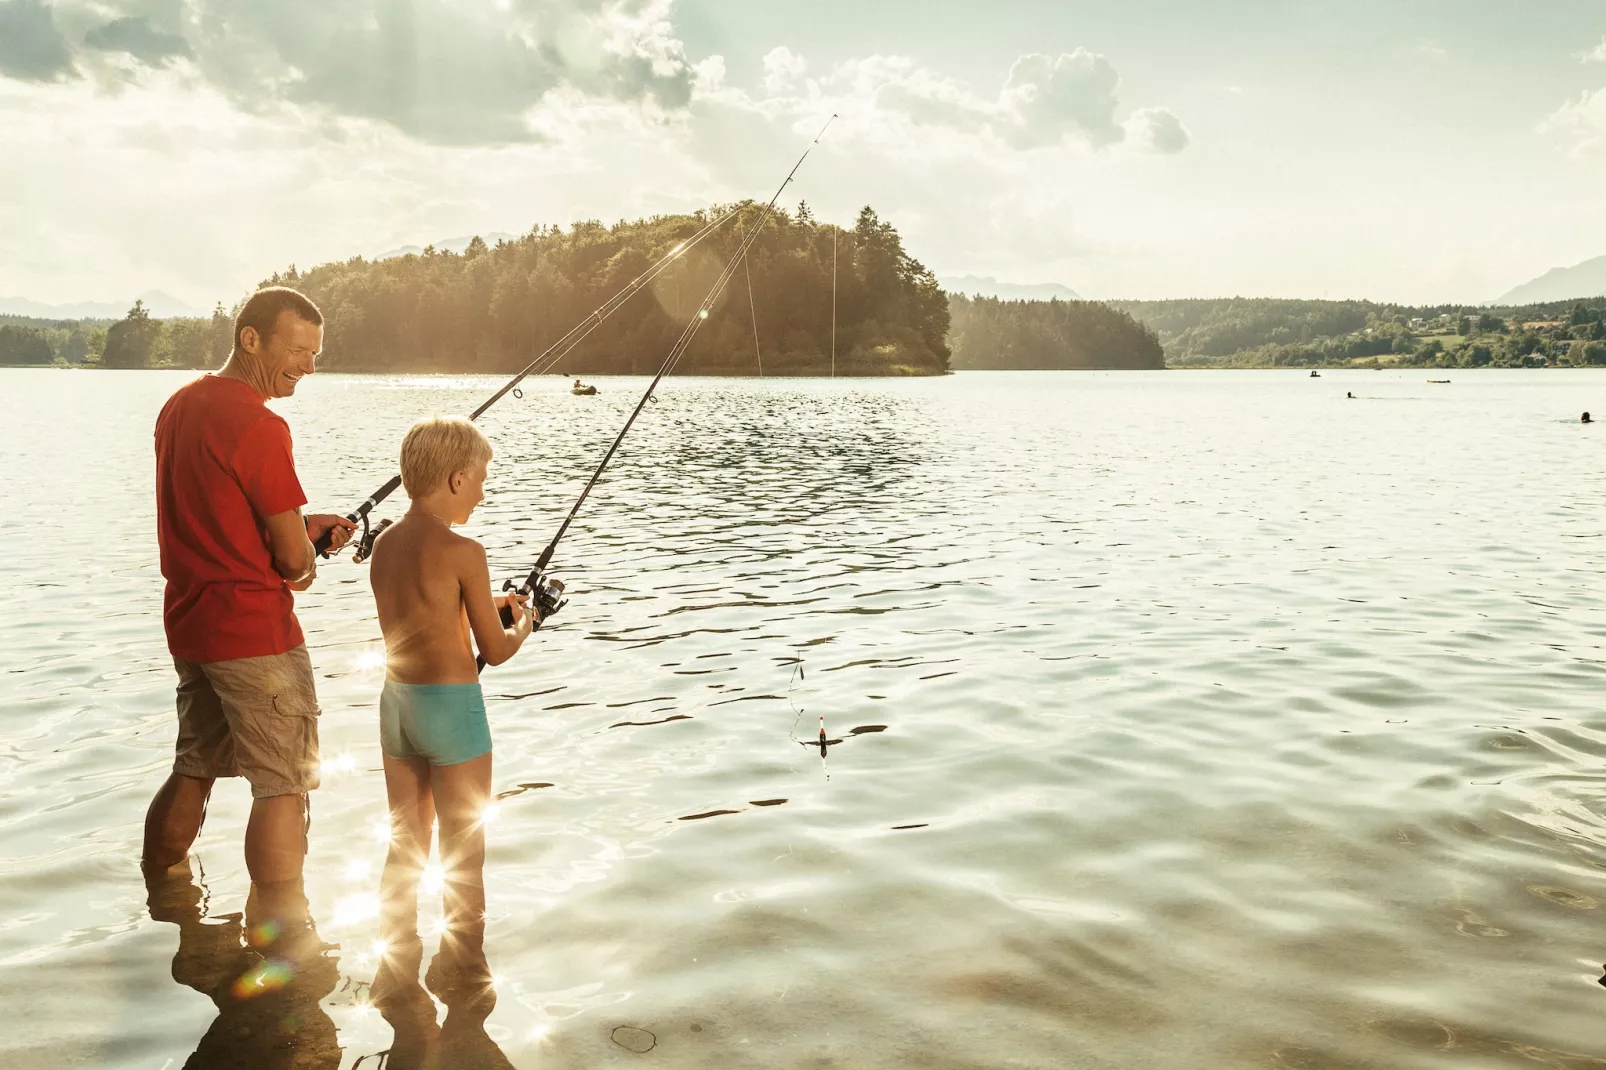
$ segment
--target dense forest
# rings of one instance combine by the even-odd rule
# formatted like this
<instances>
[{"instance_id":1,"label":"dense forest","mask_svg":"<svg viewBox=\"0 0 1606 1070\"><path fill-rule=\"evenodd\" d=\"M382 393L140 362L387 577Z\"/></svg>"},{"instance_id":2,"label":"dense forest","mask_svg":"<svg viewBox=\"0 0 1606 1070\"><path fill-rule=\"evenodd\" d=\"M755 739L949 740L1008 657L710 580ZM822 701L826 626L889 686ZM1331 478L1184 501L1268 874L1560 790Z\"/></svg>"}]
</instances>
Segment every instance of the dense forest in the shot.
<instances>
[{"instance_id":1,"label":"dense forest","mask_svg":"<svg viewBox=\"0 0 1606 1070\"><path fill-rule=\"evenodd\" d=\"M951 327L949 338L955 369L1163 369L1165 355L1154 331L1136 322L1130 314L1092 301L1028 301L954 295L949 296Z\"/></svg>"},{"instance_id":2,"label":"dense forest","mask_svg":"<svg viewBox=\"0 0 1606 1070\"><path fill-rule=\"evenodd\" d=\"M1511 307L1411 306L1370 302L1232 298L1224 299L1117 302L1113 304L1158 332L1169 367L1321 367L1370 366L1467 367L1490 366L1526 367L1606 365L1606 298Z\"/></svg>"},{"instance_id":3,"label":"dense forest","mask_svg":"<svg viewBox=\"0 0 1606 1070\"><path fill-rule=\"evenodd\" d=\"M374 262L357 259L265 280L295 286L319 304L326 316L325 366L333 370L513 372L726 208L709 211L604 226L596 222L536 229L523 237L489 247L478 238L459 255L434 251ZM908 255L896 230L866 206L851 230L818 223L803 204L795 214L773 213L677 369L682 374L754 375L759 372L794 376L832 372L833 262L835 266L835 373L841 375L942 374L948 370L948 304L930 272ZM663 360L747 232L762 216L762 207L744 202L735 219L706 238L598 327L557 369L568 374L650 372Z\"/></svg>"}]
</instances>

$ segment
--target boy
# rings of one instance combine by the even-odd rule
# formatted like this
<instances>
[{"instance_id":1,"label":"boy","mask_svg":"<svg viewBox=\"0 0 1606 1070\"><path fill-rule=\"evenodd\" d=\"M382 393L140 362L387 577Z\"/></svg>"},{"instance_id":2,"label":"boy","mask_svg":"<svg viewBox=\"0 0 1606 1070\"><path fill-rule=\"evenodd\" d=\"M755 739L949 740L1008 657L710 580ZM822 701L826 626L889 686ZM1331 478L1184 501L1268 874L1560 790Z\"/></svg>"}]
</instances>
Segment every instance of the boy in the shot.
<instances>
[{"instance_id":1,"label":"boy","mask_svg":"<svg viewBox=\"0 0 1606 1070\"><path fill-rule=\"evenodd\" d=\"M401 446L400 470L412 506L376 540L369 574L388 655L386 677L380 705L383 761L391 818L391 842L381 882L382 933L387 949L373 992L376 1004L389 993L415 987L423 950L417 930L417 884L430 850L432 824L439 815L441 864L445 874L445 934L425 982L439 995L489 987L490 978L484 955L483 816L491 791L491 743L473 645L491 666L509 660L531 633L535 623L524 595L493 596L485 551L478 542L454 533L451 526L466 522L481 499L492 449L483 434L466 419L433 417L414 424ZM512 612L512 627L501 624L502 604Z\"/></svg>"}]
</instances>

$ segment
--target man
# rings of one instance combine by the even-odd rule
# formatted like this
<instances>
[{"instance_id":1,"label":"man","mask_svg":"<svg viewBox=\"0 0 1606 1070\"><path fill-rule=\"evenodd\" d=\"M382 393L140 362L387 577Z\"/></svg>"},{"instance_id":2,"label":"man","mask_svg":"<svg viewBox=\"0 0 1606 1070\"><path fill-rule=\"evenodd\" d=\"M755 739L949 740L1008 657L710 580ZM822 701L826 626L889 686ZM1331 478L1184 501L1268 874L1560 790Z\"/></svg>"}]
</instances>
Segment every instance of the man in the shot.
<instances>
[{"instance_id":1,"label":"man","mask_svg":"<svg viewBox=\"0 0 1606 1070\"><path fill-rule=\"evenodd\" d=\"M336 550L348 540L354 525L337 515L301 516L306 500L294 468L288 424L264 405L266 399L291 396L302 377L313 373L323 338L323 315L309 299L293 289L272 286L254 293L235 318L233 351L222 369L180 388L164 406L156 425L158 533L162 571L165 578L164 626L178 676L178 735L173 772L155 796L146 817L142 862L150 872L183 862L200 829L215 778L243 775L252 787L253 803L245 837L246 867L258 887L298 886L306 850L309 792L319 784L318 709L312 670L290 592L309 588L316 574L315 541L328 532Z\"/></svg>"}]
</instances>

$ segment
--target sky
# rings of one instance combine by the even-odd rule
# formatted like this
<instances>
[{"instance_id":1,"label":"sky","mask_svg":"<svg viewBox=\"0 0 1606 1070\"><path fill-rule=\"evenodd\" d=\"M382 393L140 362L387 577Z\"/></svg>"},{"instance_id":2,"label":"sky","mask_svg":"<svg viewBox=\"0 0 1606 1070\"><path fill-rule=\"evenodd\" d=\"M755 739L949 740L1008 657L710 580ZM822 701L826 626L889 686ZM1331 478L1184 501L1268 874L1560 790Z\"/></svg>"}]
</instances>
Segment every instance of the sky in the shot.
<instances>
[{"instance_id":1,"label":"sky","mask_svg":"<svg viewBox=\"0 0 1606 1070\"><path fill-rule=\"evenodd\" d=\"M1091 298L1274 296L1432 302L1481 302L1549 269L1606 254L1606 3L1601 0L1125 0L810 0L808 4L744 0L0 0L0 294L56 303L124 299L157 288L197 307L234 303L271 272L465 235L687 210L743 198L765 200L831 114L839 115L781 202L844 225L866 203L899 229L910 252L936 273L1064 284Z\"/></svg>"}]
</instances>

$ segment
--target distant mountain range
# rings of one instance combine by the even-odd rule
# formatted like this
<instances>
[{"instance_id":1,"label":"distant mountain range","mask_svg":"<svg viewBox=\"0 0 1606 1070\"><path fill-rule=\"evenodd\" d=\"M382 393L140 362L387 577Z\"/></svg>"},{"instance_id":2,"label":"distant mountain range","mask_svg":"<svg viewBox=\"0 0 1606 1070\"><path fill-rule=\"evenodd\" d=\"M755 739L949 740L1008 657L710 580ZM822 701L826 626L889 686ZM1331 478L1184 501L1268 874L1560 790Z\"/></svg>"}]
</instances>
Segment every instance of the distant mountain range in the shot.
<instances>
[{"instance_id":1,"label":"distant mountain range","mask_svg":"<svg viewBox=\"0 0 1606 1070\"><path fill-rule=\"evenodd\" d=\"M107 302L82 302L54 305L17 297L0 297L0 314L13 315L52 320L87 319L122 319L133 305L133 300ZM152 316L158 318L206 316L210 313L192 307L164 292L154 290L138 295Z\"/></svg>"},{"instance_id":2,"label":"distant mountain range","mask_svg":"<svg viewBox=\"0 0 1606 1070\"><path fill-rule=\"evenodd\" d=\"M966 275L938 278L938 285L947 293L962 294L974 297L994 297L1005 300L1080 300L1079 296L1074 290L1056 283L1021 284L1001 282L995 278Z\"/></svg>"},{"instance_id":3,"label":"distant mountain range","mask_svg":"<svg viewBox=\"0 0 1606 1070\"><path fill-rule=\"evenodd\" d=\"M434 242L433 246L437 251L461 254L470 243L475 235L468 235ZM425 247L408 245L377 254L371 259L382 260L411 255L422 255ZM504 232L489 232L480 236L488 246L495 246L498 241L517 239L518 235Z\"/></svg>"},{"instance_id":4,"label":"distant mountain range","mask_svg":"<svg viewBox=\"0 0 1606 1070\"><path fill-rule=\"evenodd\" d=\"M1537 278L1516 287L1502 296L1494 303L1501 306L1532 304L1606 295L1606 255L1564 268L1556 268Z\"/></svg>"}]
</instances>

